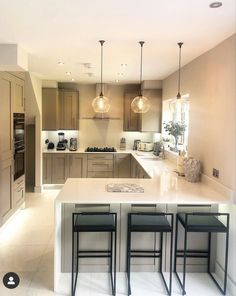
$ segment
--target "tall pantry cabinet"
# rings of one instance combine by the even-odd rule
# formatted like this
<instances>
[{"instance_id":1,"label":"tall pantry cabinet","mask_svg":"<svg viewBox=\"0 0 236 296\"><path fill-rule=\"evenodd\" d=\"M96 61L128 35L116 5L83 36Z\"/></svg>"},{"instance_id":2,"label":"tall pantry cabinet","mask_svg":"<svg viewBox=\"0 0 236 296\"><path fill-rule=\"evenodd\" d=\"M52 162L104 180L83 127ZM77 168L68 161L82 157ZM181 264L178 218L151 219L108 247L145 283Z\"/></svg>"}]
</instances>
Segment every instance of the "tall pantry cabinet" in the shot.
<instances>
[{"instance_id":1,"label":"tall pantry cabinet","mask_svg":"<svg viewBox=\"0 0 236 296\"><path fill-rule=\"evenodd\" d=\"M9 218L22 203L24 200L24 185L22 190L23 194L21 199L19 203L15 201L18 199L17 194L18 187L15 186L14 181L14 145L13 138L14 140L13 129L13 112L24 113L24 81L8 73L0 72L0 91L1 105L0 128L0 226Z\"/></svg>"}]
</instances>

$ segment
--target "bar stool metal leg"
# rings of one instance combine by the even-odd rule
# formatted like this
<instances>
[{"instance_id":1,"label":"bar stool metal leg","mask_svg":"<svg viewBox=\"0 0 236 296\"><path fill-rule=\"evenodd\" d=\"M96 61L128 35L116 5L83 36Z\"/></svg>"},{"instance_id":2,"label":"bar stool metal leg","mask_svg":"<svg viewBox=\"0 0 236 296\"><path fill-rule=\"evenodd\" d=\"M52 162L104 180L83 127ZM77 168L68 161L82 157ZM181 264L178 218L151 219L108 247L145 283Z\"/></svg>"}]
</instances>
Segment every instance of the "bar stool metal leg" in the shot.
<instances>
[{"instance_id":1,"label":"bar stool metal leg","mask_svg":"<svg viewBox=\"0 0 236 296\"><path fill-rule=\"evenodd\" d=\"M130 278L130 257L131 243L131 239L130 222L130 216L128 216L128 222L127 239L127 269L128 285L128 296L131 295Z\"/></svg>"},{"instance_id":2,"label":"bar stool metal leg","mask_svg":"<svg viewBox=\"0 0 236 296\"><path fill-rule=\"evenodd\" d=\"M115 215L115 241L114 245L115 243L114 250L114 288L113 295L115 296L116 294L116 260L117 254L116 250L117 242L117 215Z\"/></svg>"},{"instance_id":3,"label":"bar stool metal leg","mask_svg":"<svg viewBox=\"0 0 236 296\"><path fill-rule=\"evenodd\" d=\"M186 293L185 288L186 272L186 259L187 253L186 255L187 249L187 231L185 228L184 235L184 246L183 261L183 280L182 291L182 295L185 295Z\"/></svg>"},{"instance_id":4,"label":"bar stool metal leg","mask_svg":"<svg viewBox=\"0 0 236 296\"><path fill-rule=\"evenodd\" d=\"M71 295L74 296L74 233L73 229L74 225L74 216L73 214L72 223L72 272L71 287Z\"/></svg>"},{"instance_id":5,"label":"bar stool metal leg","mask_svg":"<svg viewBox=\"0 0 236 296\"><path fill-rule=\"evenodd\" d=\"M210 273L211 269L210 265L211 261L211 232L209 232L208 235L208 265L207 270L208 268L208 273Z\"/></svg>"},{"instance_id":6,"label":"bar stool metal leg","mask_svg":"<svg viewBox=\"0 0 236 296\"><path fill-rule=\"evenodd\" d=\"M175 221L176 219L175 228L175 246L174 255L175 253L174 260L174 271L177 275L177 247L178 239L177 241L178 235L178 221L177 216L176 214L176 218Z\"/></svg>"}]
</instances>

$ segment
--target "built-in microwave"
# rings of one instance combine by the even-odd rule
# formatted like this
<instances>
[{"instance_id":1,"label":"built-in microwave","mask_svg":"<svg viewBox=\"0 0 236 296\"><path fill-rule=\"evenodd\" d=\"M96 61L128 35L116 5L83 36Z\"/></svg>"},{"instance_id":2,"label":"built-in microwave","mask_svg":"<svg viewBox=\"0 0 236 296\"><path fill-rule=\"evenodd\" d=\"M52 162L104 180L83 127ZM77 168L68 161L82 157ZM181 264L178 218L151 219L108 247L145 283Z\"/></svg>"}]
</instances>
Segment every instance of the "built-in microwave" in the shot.
<instances>
[{"instance_id":1,"label":"built-in microwave","mask_svg":"<svg viewBox=\"0 0 236 296\"><path fill-rule=\"evenodd\" d=\"M14 181L23 175L24 175L25 171L25 115L22 113L14 113L13 116L13 120L14 120L13 124L14 136Z\"/></svg>"}]
</instances>

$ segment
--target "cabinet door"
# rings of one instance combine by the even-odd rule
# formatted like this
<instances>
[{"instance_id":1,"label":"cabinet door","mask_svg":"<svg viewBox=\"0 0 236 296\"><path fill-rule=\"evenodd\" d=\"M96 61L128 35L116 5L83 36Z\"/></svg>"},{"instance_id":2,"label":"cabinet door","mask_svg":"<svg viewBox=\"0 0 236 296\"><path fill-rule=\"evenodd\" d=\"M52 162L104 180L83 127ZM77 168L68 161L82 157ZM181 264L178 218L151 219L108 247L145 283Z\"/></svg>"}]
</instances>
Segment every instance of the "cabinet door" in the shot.
<instances>
[{"instance_id":1,"label":"cabinet door","mask_svg":"<svg viewBox=\"0 0 236 296\"><path fill-rule=\"evenodd\" d=\"M13 177L12 173L13 173L12 165L12 161L13 160L10 159L0 162L0 224L3 224L8 218L11 215L13 207L12 196L12 191Z\"/></svg>"},{"instance_id":2,"label":"cabinet door","mask_svg":"<svg viewBox=\"0 0 236 296\"><path fill-rule=\"evenodd\" d=\"M131 155L129 154L116 154L115 157L115 162L114 177L117 178L131 178Z\"/></svg>"},{"instance_id":3,"label":"cabinet door","mask_svg":"<svg viewBox=\"0 0 236 296\"><path fill-rule=\"evenodd\" d=\"M137 94L138 93L128 93L130 94L125 94L124 99L124 121L123 130L126 131L140 131L141 127L141 115L133 112L131 108L131 103L135 96L136 98Z\"/></svg>"},{"instance_id":4,"label":"cabinet door","mask_svg":"<svg viewBox=\"0 0 236 296\"><path fill-rule=\"evenodd\" d=\"M13 112L16 113L23 113L25 112L24 95L24 81L17 78L14 78L14 86L13 103Z\"/></svg>"},{"instance_id":5,"label":"cabinet door","mask_svg":"<svg viewBox=\"0 0 236 296\"><path fill-rule=\"evenodd\" d=\"M10 79L10 74L9 76L4 74L5 73L1 73L0 76L0 87L1 103L0 130L0 161L3 160L7 159L12 157L13 142L12 135L12 122L13 120L11 114L11 103L12 91L13 91L12 87L12 83Z\"/></svg>"},{"instance_id":6,"label":"cabinet door","mask_svg":"<svg viewBox=\"0 0 236 296\"><path fill-rule=\"evenodd\" d=\"M58 111L59 106L59 102L58 89L54 88L43 88L42 91L42 129L45 130L57 130L59 127L59 109Z\"/></svg>"},{"instance_id":7,"label":"cabinet door","mask_svg":"<svg viewBox=\"0 0 236 296\"><path fill-rule=\"evenodd\" d=\"M61 90L60 93L60 129L69 130L74 130L78 129L79 106L78 93L78 92Z\"/></svg>"},{"instance_id":8,"label":"cabinet door","mask_svg":"<svg viewBox=\"0 0 236 296\"><path fill-rule=\"evenodd\" d=\"M14 203L13 201L14 207L15 208L17 208L24 202L25 198L25 176L23 175L14 182L14 188L13 197Z\"/></svg>"},{"instance_id":9,"label":"cabinet door","mask_svg":"<svg viewBox=\"0 0 236 296\"><path fill-rule=\"evenodd\" d=\"M68 159L66 154L54 153L56 154L52 155L52 183L55 184L64 184L68 176Z\"/></svg>"},{"instance_id":10,"label":"cabinet door","mask_svg":"<svg viewBox=\"0 0 236 296\"><path fill-rule=\"evenodd\" d=\"M83 154L76 154L72 155L69 155L69 177L72 178L85 178L87 175L87 155Z\"/></svg>"},{"instance_id":11,"label":"cabinet door","mask_svg":"<svg viewBox=\"0 0 236 296\"><path fill-rule=\"evenodd\" d=\"M52 154L43 153L43 184L51 184L52 182Z\"/></svg>"}]
</instances>

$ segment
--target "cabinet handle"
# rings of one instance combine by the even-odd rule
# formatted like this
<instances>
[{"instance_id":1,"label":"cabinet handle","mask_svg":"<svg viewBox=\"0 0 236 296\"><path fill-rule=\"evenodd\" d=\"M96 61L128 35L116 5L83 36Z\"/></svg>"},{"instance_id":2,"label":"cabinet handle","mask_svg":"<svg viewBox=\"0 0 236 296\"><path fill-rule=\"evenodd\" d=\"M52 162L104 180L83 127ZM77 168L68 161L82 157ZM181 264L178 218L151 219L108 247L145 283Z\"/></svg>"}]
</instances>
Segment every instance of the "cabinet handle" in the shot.
<instances>
[{"instance_id":1,"label":"cabinet handle","mask_svg":"<svg viewBox=\"0 0 236 296\"><path fill-rule=\"evenodd\" d=\"M129 131L130 125L129 120L127 120L127 128Z\"/></svg>"},{"instance_id":2,"label":"cabinet handle","mask_svg":"<svg viewBox=\"0 0 236 296\"><path fill-rule=\"evenodd\" d=\"M76 129L76 120L77 119L73 118L73 128Z\"/></svg>"}]
</instances>

